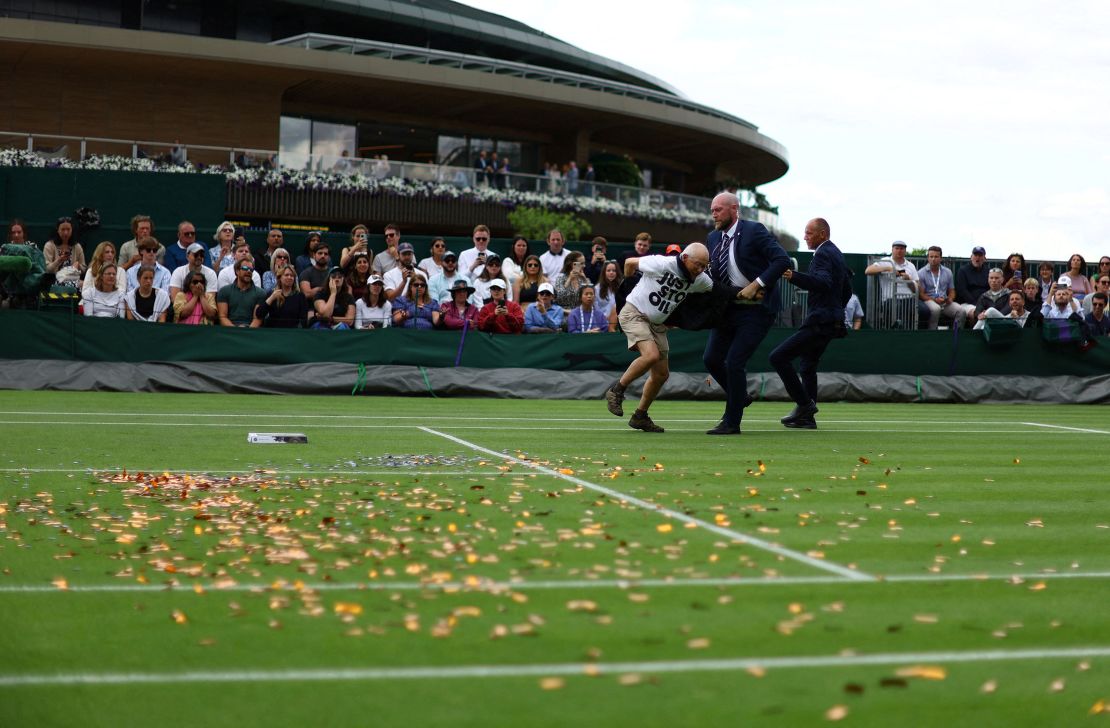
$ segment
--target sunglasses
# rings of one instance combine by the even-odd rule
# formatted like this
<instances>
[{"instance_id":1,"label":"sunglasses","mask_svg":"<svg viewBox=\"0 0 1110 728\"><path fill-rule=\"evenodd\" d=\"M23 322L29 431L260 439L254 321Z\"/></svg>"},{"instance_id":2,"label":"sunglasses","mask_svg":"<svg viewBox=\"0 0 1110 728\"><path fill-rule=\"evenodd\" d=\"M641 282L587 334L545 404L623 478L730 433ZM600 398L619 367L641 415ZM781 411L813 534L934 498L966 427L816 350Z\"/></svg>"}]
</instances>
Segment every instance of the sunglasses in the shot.
<instances>
[{"instance_id":1,"label":"sunglasses","mask_svg":"<svg viewBox=\"0 0 1110 728\"><path fill-rule=\"evenodd\" d=\"M436 243L438 244L433 244L433 248L437 249L441 249L445 248L445 245Z\"/></svg>"},{"instance_id":2,"label":"sunglasses","mask_svg":"<svg viewBox=\"0 0 1110 728\"><path fill-rule=\"evenodd\" d=\"M288 259L288 256L283 254L279 254L274 257L277 259Z\"/></svg>"},{"instance_id":3,"label":"sunglasses","mask_svg":"<svg viewBox=\"0 0 1110 728\"><path fill-rule=\"evenodd\" d=\"M182 236L185 237L195 237L196 233L195 231L185 231L179 234Z\"/></svg>"},{"instance_id":4,"label":"sunglasses","mask_svg":"<svg viewBox=\"0 0 1110 728\"><path fill-rule=\"evenodd\" d=\"M422 288L426 287L426 284L422 283L417 283L415 282L410 285L414 288L418 287Z\"/></svg>"},{"instance_id":5,"label":"sunglasses","mask_svg":"<svg viewBox=\"0 0 1110 728\"><path fill-rule=\"evenodd\" d=\"M398 237L399 234L394 232L387 232L386 234L385 232L385 237L389 238L394 237Z\"/></svg>"},{"instance_id":6,"label":"sunglasses","mask_svg":"<svg viewBox=\"0 0 1110 728\"><path fill-rule=\"evenodd\" d=\"M241 266L240 265L239 270L244 271L253 272L255 268L248 266Z\"/></svg>"},{"instance_id":7,"label":"sunglasses","mask_svg":"<svg viewBox=\"0 0 1110 728\"><path fill-rule=\"evenodd\" d=\"M477 242L485 242L489 240L489 238L487 237L476 237L473 239Z\"/></svg>"},{"instance_id":8,"label":"sunglasses","mask_svg":"<svg viewBox=\"0 0 1110 728\"><path fill-rule=\"evenodd\" d=\"M538 267L540 266L536 263L532 262L526 264L526 267L531 267L529 268Z\"/></svg>"}]
</instances>

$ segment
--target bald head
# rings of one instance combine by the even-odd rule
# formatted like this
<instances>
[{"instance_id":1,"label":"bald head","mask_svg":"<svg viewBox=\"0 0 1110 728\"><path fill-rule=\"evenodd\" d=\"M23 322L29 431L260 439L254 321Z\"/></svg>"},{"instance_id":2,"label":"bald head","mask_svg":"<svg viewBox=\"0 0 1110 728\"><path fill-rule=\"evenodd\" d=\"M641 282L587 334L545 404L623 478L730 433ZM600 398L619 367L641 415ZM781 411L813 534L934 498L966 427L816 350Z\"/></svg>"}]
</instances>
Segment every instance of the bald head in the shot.
<instances>
[{"instance_id":1,"label":"bald head","mask_svg":"<svg viewBox=\"0 0 1110 728\"><path fill-rule=\"evenodd\" d=\"M828 222L822 218L814 218L809 221L805 228L804 239L809 249L814 250L824 242L830 238L830 230Z\"/></svg>"},{"instance_id":2,"label":"bald head","mask_svg":"<svg viewBox=\"0 0 1110 728\"><path fill-rule=\"evenodd\" d=\"M711 204L711 214L716 230L727 230L737 221L739 213L739 201L736 195L730 192L721 192L713 200Z\"/></svg>"},{"instance_id":3,"label":"bald head","mask_svg":"<svg viewBox=\"0 0 1110 728\"><path fill-rule=\"evenodd\" d=\"M686 246L680 257L681 262L694 278L704 272L708 266L709 262L709 252L705 245L699 242L692 242Z\"/></svg>"}]
</instances>

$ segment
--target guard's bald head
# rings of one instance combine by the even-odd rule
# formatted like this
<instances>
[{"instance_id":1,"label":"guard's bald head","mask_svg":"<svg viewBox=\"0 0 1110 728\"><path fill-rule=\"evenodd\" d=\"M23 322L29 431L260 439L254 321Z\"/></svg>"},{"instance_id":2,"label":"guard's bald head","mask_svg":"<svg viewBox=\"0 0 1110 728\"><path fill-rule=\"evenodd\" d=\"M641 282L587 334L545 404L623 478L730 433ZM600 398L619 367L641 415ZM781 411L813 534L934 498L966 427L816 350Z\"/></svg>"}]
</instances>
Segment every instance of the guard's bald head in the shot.
<instances>
[{"instance_id":1,"label":"guard's bald head","mask_svg":"<svg viewBox=\"0 0 1110 728\"><path fill-rule=\"evenodd\" d=\"M715 206L719 203L725 206L739 206L739 201L737 195L726 191L718 194L713 200L712 204Z\"/></svg>"},{"instance_id":2,"label":"guard's bald head","mask_svg":"<svg viewBox=\"0 0 1110 728\"><path fill-rule=\"evenodd\" d=\"M700 242L692 242L685 247L683 251L683 256L696 261L707 264L709 261L709 254L708 250L704 244Z\"/></svg>"}]
</instances>

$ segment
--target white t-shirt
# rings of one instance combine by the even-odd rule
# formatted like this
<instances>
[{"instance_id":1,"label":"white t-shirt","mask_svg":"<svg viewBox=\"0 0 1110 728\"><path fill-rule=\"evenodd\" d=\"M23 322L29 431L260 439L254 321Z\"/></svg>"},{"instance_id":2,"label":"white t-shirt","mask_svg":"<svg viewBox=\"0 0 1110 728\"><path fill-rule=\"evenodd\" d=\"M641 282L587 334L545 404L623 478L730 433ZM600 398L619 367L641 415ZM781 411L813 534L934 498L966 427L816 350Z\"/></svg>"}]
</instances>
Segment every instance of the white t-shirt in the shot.
<instances>
[{"instance_id":1,"label":"white t-shirt","mask_svg":"<svg viewBox=\"0 0 1110 728\"><path fill-rule=\"evenodd\" d=\"M427 273L429 278L442 274L443 270L442 265L436 263L433 257L429 256L421 260L417 265L418 268L422 269Z\"/></svg>"},{"instance_id":2,"label":"white t-shirt","mask_svg":"<svg viewBox=\"0 0 1110 728\"><path fill-rule=\"evenodd\" d=\"M355 329L384 328L392 326L392 303L384 300L380 307L368 307L363 299L357 299L356 304Z\"/></svg>"},{"instance_id":3,"label":"white t-shirt","mask_svg":"<svg viewBox=\"0 0 1110 728\"><path fill-rule=\"evenodd\" d=\"M170 287L180 290L186 289L185 282L186 275L191 275L189 265L186 264L177 268L172 272L170 282ZM206 281L206 292L211 293L217 292L219 287L217 275L211 268L202 265L201 269Z\"/></svg>"},{"instance_id":4,"label":"white t-shirt","mask_svg":"<svg viewBox=\"0 0 1110 728\"><path fill-rule=\"evenodd\" d=\"M480 252L485 252L487 257L494 253L487 248L485 251L479 251L477 247L473 247L462 252L458 257L458 270L468 276L477 277L482 273L483 266L478 266L471 270L471 267L475 262Z\"/></svg>"},{"instance_id":5,"label":"white t-shirt","mask_svg":"<svg viewBox=\"0 0 1110 728\"><path fill-rule=\"evenodd\" d=\"M905 259L901 264L895 262L889 255L877 262L889 263L893 266L894 272L903 271L909 276L909 280L901 278L894 278L890 275L883 275L880 279L881 294L884 299L892 298L891 283L895 283L894 294L897 298L913 298L917 296L917 286L919 282L919 275L913 263Z\"/></svg>"},{"instance_id":6,"label":"white t-shirt","mask_svg":"<svg viewBox=\"0 0 1110 728\"><path fill-rule=\"evenodd\" d=\"M236 283L236 272L234 266L224 266L219 272L217 279L217 290L231 284ZM262 284L261 279L257 271L255 269L252 273L252 279L255 286L261 288Z\"/></svg>"},{"instance_id":7,"label":"white t-shirt","mask_svg":"<svg viewBox=\"0 0 1110 728\"><path fill-rule=\"evenodd\" d=\"M689 294L708 291L713 288L712 279L704 271L691 281L682 268L680 258L676 256L651 255L639 258L639 267L642 277L626 300L645 316L651 323L662 323Z\"/></svg>"},{"instance_id":8,"label":"white t-shirt","mask_svg":"<svg viewBox=\"0 0 1110 728\"><path fill-rule=\"evenodd\" d=\"M136 309L136 296L139 289L131 289L125 294L125 298L128 309L130 309L135 320L150 322L156 322L163 312L167 312L171 305L168 293L159 288L152 288L155 299L152 313L150 318L145 318L139 315Z\"/></svg>"},{"instance_id":9,"label":"white t-shirt","mask_svg":"<svg viewBox=\"0 0 1110 728\"><path fill-rule=\"evenodd\" d=\"M552 282L562 272L567 253L565 248L560 251L560 254L556 256L549 251L544 253L540 257L541 265L547 278Z\"/></svg>"}]
</instances>

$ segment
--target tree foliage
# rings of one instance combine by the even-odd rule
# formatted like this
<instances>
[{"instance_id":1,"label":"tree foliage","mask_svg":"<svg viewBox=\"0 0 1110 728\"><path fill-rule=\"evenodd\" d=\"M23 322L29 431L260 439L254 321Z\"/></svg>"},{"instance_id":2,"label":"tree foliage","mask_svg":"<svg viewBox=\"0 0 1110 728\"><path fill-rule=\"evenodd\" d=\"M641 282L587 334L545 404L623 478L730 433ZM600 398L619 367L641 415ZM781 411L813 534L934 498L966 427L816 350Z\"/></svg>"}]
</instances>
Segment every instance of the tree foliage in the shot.
<instances>
[{"instance_id":1,"label":"tree foliage","mask_svg":"<svg viewBox=\"0 0 1110 728\"><path fill-rule=\"evenodd\" d=\"M559 229L567 240L584 240L591 232L592 228L588 222L571 213L560 213L545 208L529 207L519 207L508 214L508 219L515 232L531 240L544 240L551 229Z\"/></svg>"}]
</instances>

